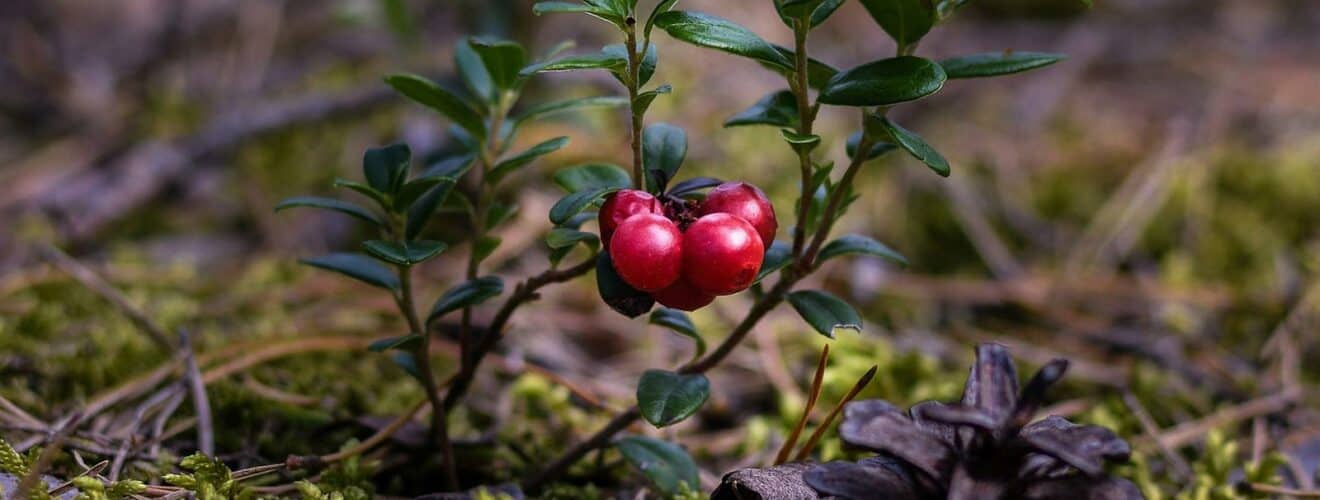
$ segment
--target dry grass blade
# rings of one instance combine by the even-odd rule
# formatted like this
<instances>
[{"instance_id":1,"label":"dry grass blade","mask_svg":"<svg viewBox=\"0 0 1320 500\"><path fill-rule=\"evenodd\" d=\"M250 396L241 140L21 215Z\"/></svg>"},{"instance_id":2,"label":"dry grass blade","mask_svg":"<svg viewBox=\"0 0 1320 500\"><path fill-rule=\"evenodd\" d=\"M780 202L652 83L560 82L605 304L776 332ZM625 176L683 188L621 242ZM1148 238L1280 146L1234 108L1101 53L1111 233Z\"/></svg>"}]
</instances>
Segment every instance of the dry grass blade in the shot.
<instances>
[{"instance_id":1,"label":"dry grass blade","mask_svg":"<svg viewBox=\"0 0 1320 500\"><path fill-rule=\"evenodd\" d=\"M39 243L37 250L42 257L109 302L132 321L136 326L150 337L161 348L172 351L174 348L166 331L143 312L131 303L126 296L103 279L94 271L52 245Z\"/></svg>"},{"instance_id":2,"label":"dry grass blade","mask_svg":"<svg viewBox=\"0 0 1320 500\"><path fill-rule=\"evenodd\" d=\"M90 467L86 467L84 471L74 477L92 476L96 476L111 463L107 460L103 460ZM48 495L53 498L57 498L74 487L71 479L48 491Z\"/></svg>"},{"instance_id":3,"label":"dry grass blade","mask_svg":"<svg viewBox=\"0 0 1320 500\"><path fill-rule=\"evenodd\" d=\"M208 456L214 456L214 428L212 424L212 415L205 385L192 348L190 336L186 330L180 330L181 347L185 360L185 372L198 421L197 421L199 445L200 452Z\"/></svg>"},{"instance_id":4,"label":"dry grass blade","mask_svg":"<svg viewBox=\"0 0 1320 500\"><path fill-rule=\"evenodd\" d=\"M774 461L774 465L782 464L787 460L809 418L821 391L825 371L829 355L829 345L825 344L821 352L809 395L802 413L790 434L781 447Z\"/></svg>"},{"instance_id":5,"label":"dry grass blade","mask_svg":"<svg viewBox=\"0 0 1320 500\"><path fill-rule=\"evenodd\" d=\"M846 405L852 401L870 382L878 371L878 366L873 365L854 385L845 396L831 411L821 423L794 457L794 461L804 461L809 457L811 452L819 442Z\"/></svg>"},{"instance_id":6,"label":"dry grass blade","mask_svg":"<svg viewBox=\"0 0 1320 500\"><path fill-rule=\"evenodd\" d=\"M1144 432L1149 436L1169 463L1173 465L1174 471L1181 482L1191 477L1192 469L1185 459L1159 439L1160 430L1153 418L1137 397L1129 391L1123 391L1122 398L1125 404L1137 419Z\"/></svg>"},{"instance_id":7,"label":"dry grass blade","mask_svg":"<svg viewBox=\"0 0 1320 500\"><path fill-rule=\"evenodd\" d=\"M11 498L17 499L28 498L28 493L34 488L40 485L44 488L44 483L41 478L42 475L59 453L65 441L82 421L82 414L76 412L67 418L63 424L59 426L40 453L28 472L20 481Z\"/></svg>"},{"instance_id":8,"label":"dry grass blade","mask_svg":"<svg viewBox=\"0 0 1320 500\"><path fill-rule=\"evenodd\" d=\"M1156 438L1160 444L1171 449L1175 449L1192 443L1211 430L1230 425L1248 419L1281 411L1292 405L1300 396L1300 390L1285 389L1284 391L1268 396L1248 401L1242 404L1222 409L1202 419L1182 423L1164 432Z\"/></svg>"}]
</instances>

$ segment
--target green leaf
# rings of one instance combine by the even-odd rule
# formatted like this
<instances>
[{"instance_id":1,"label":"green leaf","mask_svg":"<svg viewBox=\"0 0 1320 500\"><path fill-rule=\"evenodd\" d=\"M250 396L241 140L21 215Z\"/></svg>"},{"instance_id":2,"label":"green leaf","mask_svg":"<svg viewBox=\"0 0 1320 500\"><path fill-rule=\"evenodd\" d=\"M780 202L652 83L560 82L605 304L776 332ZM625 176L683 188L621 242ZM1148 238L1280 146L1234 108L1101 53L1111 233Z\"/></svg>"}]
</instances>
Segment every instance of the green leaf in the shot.
<instances>
[{"instance_id":1,"label":"green leaf","mask_svg":"<svg viewBox=\"0 0 1320 500\"><path fill-rule=\"evenodd\" d=\"M619 440L616 444L617 449L631 464L648 477L665 497L673 497L682 492L686 484L686 491L699 492L699 474L695 463L687 453L677 445L645 436L627 436Z\"/></svg>"},{"instance_id":2,"label":"green leaf","mask_svg":"<svg viewBox=\"0 0 1320 500\"><path fill-rule=\"evenodd\" d=\"M290 198L282 201L274 207L276 212L295 207L306 207L326 209L339 212L379 226L387 224L375 214L365 208L355 204L330 198L307 196Z\"/></svg>"},{"instance_id":3,"label":"green leaf","mask_svg":"<svg viewBox=\"0 0 1320 500\"><path fill-rule=\"evenodd\" d=\"M457 179L461 178L474 163L474 155L464 155L444 160L431 167L424 173L423 177L435 176L447 179L455 179L455 182L442 182L417 198L408 208L407 219L405 226L405 238L414 239L424 228L438 207L444 203L452 191Z\"/></svg>"},{"instance_id":4,"label":"green leaf","mask_svg":"<svg viewBox=\"0 0 1320 500\"><path fill-rule=\"evenodd\" d=\"M396 74L386 77L385 81L398 92L412 100L439 112L477 138L484 138L486 133L482 119L478 112L456 95L424 77L408 74Z\"/></svg>"},{"instance_id":5,"label":"green leaf","mask_svg":"<svg viewBox=\"0 0 1320 500\"><path fill-rule=\"evenodd\" d=\"M427 323L448 313L477 305L489 299L499 296L503 291L503 282L498 276L483 276L462 283L446 291L433 306L428 316Z\"/></svg>"},{"instance_id":6,"label":"green leaf","mask_svg":"<svg viewBox=\"0 0 1320 500\"><path fill-rule=\"evenodd\" d=\"M857 254L881 257L905 266L909 265L908 260L901 254L889 247L867 236L850 234L831 241L822 248L818 255L819 261L823 262L834 257L851 254Z\"/></svg>"},{"instance_id":7,"label":"green leaf","mask_svg":"<svg viewBox=\"0 0 1320 500\"><path fill-rule=\"evenodd\" d=\"M898 149L896 145L886 142L875 142L872 146L866 158L868 160L877 158L893 150ZM856 154L856 150L861 138L861 132L857 132L849 136L846 142L845 148L847 156L851 158Z\"/></svg>"},{"instance_id":8,"label":"green leaf","mask_svg":"<svg viewBox=\"0 0 1320 500\"><path fill-rule=\"evenodd\" d=\"M383 210L389 210L392 205L390 195L381 192L365 184L344 179L336 179L333 184L337 188L347 188L371 199L379 204Z\"/></svg>"},{"instance_id":9,"label":"green leaf","mask_svg":"<svg viewBox=\"0 0 1320 500\"><path fill-rule=\"evenodd\" d=\"M946 159L917 135L886 118L881 121L883 125L897 145L925 164L939 175L946 177L950 175L951 169Z\"/></svg>"},{"instance_id":10,"label":"green leaf","mask_svg":"<svg viewBox=\"0 0 1320 500\"><path fill-rule=\"evenodd\" d=\"M400 286L398 278L391 270L370 257L355 253L331 253L323 256L301 259L300 262L307 265L336 272L374 286L391 290L398 290Z\"/></svg>"},{"instance_id":11,"label":"green leaf","mask_svg":"<svg viewBox=\"0 0 1320 500\"><path fill-rule=\"evenodd\" d=\"M528 149L498 163L490 172L486 179L489 184L493 185L497 184L510 173L530 163L539 157L558 150L569 143L569 137L558 137L540 143Z\"/></svg>"},{"instance_id":12,"label":"green leaf","mask_svg":"<svg viewBox=\"0 0 1320 500\"><path fill-rule=\"evenodd\" d=\"M650 14L644 26L644 39L649 40L654 26L659 15L671 10L678 1L679 0L661 0Z\"/></svg>"},{"instance_id":13,"label":"green leaf","mask_svg":"<svg viewBox=\"0 0 1320 500\"><path fill-rule=\"evenodd\" d=\"M634 318L651 310L655 303L650 294L634 289L620 278L613 266L611 258L607 251L602 251L597 255L596 274L598 291L603 301L613 310L629 318Z\"/></svg>"},{"instance_id":14,"label":"green leaf","mask_svg":"<svg viewBox=\"0 0 1320 500\"><path fill-rule=\"evenodd\" d=\"M516 127L529 120L542 118L560 113L593 107L607 107L622 106L628 104L628 99L624 97L606 96L592 96L555 101L539 105L529 109L514 119Z\"/></svg>"},{"instance_id":15,"label":"green leaf","mask_svg":"<svg viewBox=\"0 0 1320 500\"><path fill-rule=\"evenodd\" d=\"M487 235L481 238L474 243L473 252L473 258L479 263L489 257L502 242L502 238Z\"/></svg>"},{"instance_id":16,"label":"green leaf","mask_svg":"<svg viewBox=\"0 0 1320 500\"><path fill-rule=\"evenodd\" d=\"M649 324L661 326L692 339L696 345L695 357L699 357L705 353L707 348L705 340L701 337L694 324L686 313L678 310L664 307L653 310L649 318Z\"/></svg>"},{"instance_id":17,"label":"green leaf","mask_svg":"<svg viewBox=\"0 0 1320 500\"><path fill-rule=\"evenodd\" d=\"M830 338L834 338L833 330L841 328L861 331L862 320L856 311L844 301L828 293L814 290L795 291L788 295L788 300L799 315L819 333Z\"/></svg>"},{"instance_id":18,"label":"green leaf","mask_svg":"<svg viewBox=\"0 0 1320 500\"><path fill-rule=\"evenodd\" d=\"M825 104L856 106L885 106L918 99L938 91L946 81L946 75L940 66L928 60L913 56L902 56L875 61L837 74L821 89L818 101Z\"/></svg>"},{"instance_id":19,"label":"green leaf","mask_svg":"<svg viewBox=\"0 0 1320 500\"><path fill-rule=\"evenodd\" d=\"M418 178L404 184L399 190L394 200L393 206L395 211L401 211L408 208L421 197L442 183L454 184L458 181L452 178L436 176Z\"/></svg>"},{"instance_id":20,"label":"green leaf","mask_svg":"<svg viewBox=\"0 0 1320 500\"><path fill-rule=\"evenodd\" d=\"M767 42L749 30L723 18L702 13L679 11L670 11L657 15L655 24L676 39L697 45L757 60L790 71L794 64Z\"/></svg>"},{"instance_id":21,"label":"green leaf","mask_svg":"<svg viewBox=\"0 0 1320 500\"><path fill-rule=\"evenodd\" d=\"M559 227L551 230L544 239L550 248L555 249L570 247L583 242L593 246L598 246L600 240L596 235L592 233L569 228Z\"/></svg>"},{"instance_id":22,"label":"green leaf","mask_svg":"<svg viewBox=\"0 0 1320 500\"><path fill-rule=\"evenodd\" d=\"M814 89L818 89L824 86L834 75L838 73L837 69L814 58L808 57L808 86ZM762 63L763 66L788 78L792 76L792 71L778 66ZM790 60L795 60L795 55L794 50L776 45L772 45L781 55Z\"/></svg>"},{"instance_id":23,"label":"green leaf","mask_svg":"<svg viewBox=\"0 0 1320 500\"><path fill-rule=\"evenodd\" d=\"M393 349L406 350L419 343L425 338L421 334L412 333L411 334L395 337L390 337L377 340L369 344L368 349L371 352L382 352Z\"/></svg>"},{"instance_id":24,"label":"green leaf","mask_svg":"<svg viewBox=\"0 0 1320 500\"><path fill-rule=\"evenodd\" d=\"M1007 51L971 55L941 60L939 63L949 78L972 78L998 76L1016 73L1051 65L1065 58L1064 54L1032 52L1016 52Z\"/></svg>"},{"instance_id":25,"label":"green leaf","mask_svg":"<svg viewBox=\"0 0 1320 500\"><path fill-rule=\"evenodd\" d=\"M658 64L658 52L656 46L653 44L647 47L647 51L642 58L637 87L642 87L649 81L653 75ZM625 63L623 67L611 69L616 79L622 83L626 83L628 77L627 74L628 49L622 44L611 44L602 48L602 53L623 59Z\"/></svg>"},{"instance_id":26,"label":"green leaf","mask_svg":"<svg viewBox=\"0 0 1320 500\"><path fill-rule=\"evenodd\" d=\"M599 53L563 57L553 60L531 64L521 69L519 74L525 77L544 72L556 72L601 69L613 71L627 67L627 58L603 51Z\"/></svg>"},{"instance_id":27,"label":"green leaf","mask_svg":"<svg viewBox=\"0 0 1320 500\"><path fill-rule=\"evenodd\" d=\"M704 189L711 188L723 183L724 181L720 179L711 177L696 177L683 180L673 185L667 192L669 195L681 197Z\"/></svg>"},{"instance_id":28,"label":"green leaf","mask_svg":"<svg viewBox=\"0 0 1320 500\"><path fill-rule=\"evenodd\" d=\"M749 108L735 115L724 122L724 127L728 127L752 125L769 125L790 128L795 128L799 122L799 114L795 95L790 90L782 90L770 94L762 98Z\"/></svg>"},{"instance_id":29,"label":"green leaf","mask_svg":"<svg viewBox=\"0 0 1320 500\"><path fill-rule=\"evenodd\" d=\"M687 152L687 141L686 134L681 128L665 123L656 123L646 127L643 133L643 165L648 172L663 172L663 177L659 189L676 175L684 160Z\"/></svg>"},{"instance_id":30,"label":"green leaf","mask_svg":"<svg viewBox=\"0 0 1320 500\"><path fill-rule=\"evenodd\" d=\"M416 361L412 353L402 352L396 352L391 355L391 360L403 369L410 375L419 379L423 376L416 364Z\"/></svg>"},{"instance_id":31,"label":"green leaf","mask_svg":"<svg viewBox=\"0 0 1320 500\"><path fill-rule=\"evenodd\" d=\"M798 154L808 153L816 148L820 144L821 139L818 135L810 134L799 134L793 130L788 128L784 128L780 130L781 136Z\"/></svg>"},{"instance_id":32,"label":"green leaf","mask_svg":"<svg viewBox=\"0 0 1320 500\"><path fill-rule=\"evenodd\" d=\"M759 282L770 275L786 267L791 263L792 253L792 249L791 244L781 241L774 241L766 252L759 272L754 282Z\"/></svg>"},{"instance_id":33,"label":"green leaf","mask_svg":"<svg viewBox=\"0 0 1320 500\"><path fill-rule=\"evenodd\" d=\"M935 22L935 13L930 4L930 0L860 0L875 22L901 46L910 45L918 41L931 29Z\"/></svg>"},{"instance_id":34,"label":"green leaf","mask_svg":"<svg viewBox=\"0 0 1320 500\"><path fill-rule=\"evenodd\" d=\"M363 162L363 168L364 176L372 188L383 193L395 194L407 175L411 156L410 148L405 144L394 144L378 148L370 148L364 153Z\"/></svg>"},{"instance_id":35,"label":"green leaf","mask_svg":"<svg viewBox=\"0 0 1320 500\"><path fill-rule=\"evenodd\" d=\"M456 45L454 58L456 67L467 88L475 96L488 102L494 102L496 96L494 84L480 56L473 48L469 41L465 40Z\"/></svg>"},{"instance_id":36,"label":"green leaf","mask_svg":"<svg viewBox=\"0 0 1320 500\"><path fill-rule=\"evenodd\" d=\"M813 13L810 20L810 27L815 28L827 20L846 0L826 0L817 7Z\"/></svg>"},{"instance_id":37,"label":"green leaf","mask_svg":"<svg viewBox=\"0 0 1320 500\"><path fill-rule=\"evenodd\" d=\"M639 115L644 115L654 101L659 95L672 93L672 86L666 84L658 87L652 90L639 93L632 105L633 113Z\"/></svg>"},{"instance_id":38,"label":"green leaf","mask_svg":"<svg viewBox=\"0 0 1320 500\"><path fill-rule=\"evenodd\" d=\"M515 203L504 203L496 201L492 204L488 212L486 230L490 231L507 221L515 215L519 209L519 205Z\"/></svg>"},{"instance_id":39,"label":"green leaf","mask_svg":"<svg viewBox=\"0 0 1320 500\"><path fill-rule=\"evenodd\" d=\"M523 47L512 41L480 37L471 37L469 42L483 62L495 87L501 90L508 90L515 89L520 84L521 78L519 72L527 62L526 52Z\"/></svg>"},{"instance_id":40,"label":"green leaf","mask_svg":"<svg viewBox=\"0 0 1320 500\"><path fill-rule=\"evenodd\" d=\"M578 192L570 194L561 199L553 205L549 213L549 218L552 224L560 225L592 204L600 200L606 195L620 189L614 186L607 188L597 188Z\"/></svg>"},{"instance_id":41,"label":"green leaf","mask_svg":"<svg viewBox=\"0 0 1320 500\"><path fill-rule=\"evenodd\" d=\"M409 266L421 263L434 257L444 251L448 247L444 242L425 240L399 242L376 240L368 240L362 244L367 253L387 262L399 265Z\"/></svg>"},{"instance_id":42,"label":"green leaf","mask_svg":"<svg viewBox=\"0 0 1320 500\"><path fill-rule=\"evenodd\" d=\"M643 417L657 428L665 427L686 419L700 409L709 396L709 381L703 374L682 374L654 369L645 371L639 382L636 394L639 408Z\"/></svg>"},{"instance_id":43,"label":"green leaf","mask_svg":"<svg viewBox=\"0 0 1320 500\"><path fill-rule=\"evenodd\" d=\"M537 16L547 13L585 13L592 16L620 27L624 26L624 20L622 16L615 13L609 8L593 5L589 5L560 1L546 1L537 3L533 7L533 11Z\"/></svg>"},{"instance_id":44,"label":"green leaf","mask_svg":"<svg viewBox=\"0 0 1320 500\"><path fill-rule=\"evenodd\" d=\"M816 9L822 4L824 0L777 0L775 3L777 8L781 15L796 19L803 19L813 14Z\"/></svg>"},{"instance_id":45,"label":"green leaf","mask_svg":"<svg viewBox=\"0 0 1320 500\"><path fill-rule=\"evenodd\" d=\"M628 188L631 183L631 178L628 172L617 165L602 163L589 163L570 167L560 170L553 175L554 182L566 191L571 193L593 189L606 188Z\"/></svg>"}]
</instances>

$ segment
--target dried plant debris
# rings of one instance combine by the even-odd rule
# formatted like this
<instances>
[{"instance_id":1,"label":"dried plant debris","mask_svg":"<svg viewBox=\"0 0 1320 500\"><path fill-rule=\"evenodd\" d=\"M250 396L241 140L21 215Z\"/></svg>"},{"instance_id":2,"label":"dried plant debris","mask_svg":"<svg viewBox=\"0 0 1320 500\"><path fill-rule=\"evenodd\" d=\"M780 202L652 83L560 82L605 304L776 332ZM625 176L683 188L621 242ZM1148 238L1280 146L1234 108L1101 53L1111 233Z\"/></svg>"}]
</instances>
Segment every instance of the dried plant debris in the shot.
<instances>
[{"instance_id":1,"label":"dried plant debris","mask_svg":"<svg viewBox=\"0 0 1320 500\"><path fill-rule=\"evenodd\" d=\"M953 403L924 402L904 412L885 401L871 400L849 403L838 433L847 445L875 452L879 455L856 462L840 461L810 466L794 464L768 469L749 469L728 474L714 496L718 499L804 498L803 491L813 491L817 498L860 499L1143 499L1135 484L1106 474L1105 464L1126 462L1130 454L1129 445L1106 427L1074 424L1056 415L1032 422L1044 399L1044 392L1064 375L1068 362L1058 359L1047 364L1019 391L1015 366L1002 344L983 344L977 347L977 362L971 369L961 401Z\"/></svg>"}]
</instances>

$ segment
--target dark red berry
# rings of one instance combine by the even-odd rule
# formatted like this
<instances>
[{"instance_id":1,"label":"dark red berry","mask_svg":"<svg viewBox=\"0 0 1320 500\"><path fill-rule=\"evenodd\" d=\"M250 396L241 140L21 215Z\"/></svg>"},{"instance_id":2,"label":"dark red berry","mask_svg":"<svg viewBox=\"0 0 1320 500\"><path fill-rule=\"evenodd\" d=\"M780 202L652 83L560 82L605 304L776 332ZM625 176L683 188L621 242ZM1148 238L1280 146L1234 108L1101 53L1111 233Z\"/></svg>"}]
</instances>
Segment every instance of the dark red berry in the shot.
<instances>
[{"instance_id":1,"label":"dark red berry","mask_svg":"<svg viewBox=\"0 0 1320 500\"><path fill-rule=\"evenodd\" d=\"M602 205L598 215L599 224L602 241L608 244L617 227L633 215L653 213L658 214L663 212L663 207L659 200L652 195L644 191L629 189L625 189L610 194Z\"/></svg>"},{"instance_id":2,"label":"dark red berry","mask_svg":"<svg viewBox=\"0 0 1320 500\"><path fill-rule=\"evenodd\" d=\"M700 290L693 286L684 279L680 279L671 285L659 291L653 293L652 296L656 301L665 306L686 311L693 311L709 304L715 299L715 295Z\"/></svg>"},{"instance_id":3,"label":"dark red berry","mask_svg":"<svg viewBox=\"0 0 1320 500\"><path fill-rule=\"evenodd\" d=\"M755 186L744 182L726 182L712 189L700 206L699 215L705 215L715 213L727 213L744 219L754 227L764 246L768 248L773 242L778 226L774 209L763 191Z\"/></svg>"},{"instance_id":4,"label":"dark red berry","mask_svg":"<svg viewBox=\"0 0 1320 500\"><path fill-rule=\"evenodd\" d=\"M744 219L725 213L713 213L702 217L689 226L683 236L682 265L683 277L696 288L717 295L729 295L748 288L760 269L764 255L764 246L754 227Z\"/></svg>"},{"instance_id":5,"label":"dark red berry","mask_svg":"<svg viewBox=\"0 0 1320 500\"><path fill-rule=\"evenodd\" d=\"M663 289L678 280L683 262L683 235L672 221L659 214L641 214L630 217L617 227L609 244L609 250L615 270L626 283L639 290L653 292Z\"/></svg>"}]
</instances>

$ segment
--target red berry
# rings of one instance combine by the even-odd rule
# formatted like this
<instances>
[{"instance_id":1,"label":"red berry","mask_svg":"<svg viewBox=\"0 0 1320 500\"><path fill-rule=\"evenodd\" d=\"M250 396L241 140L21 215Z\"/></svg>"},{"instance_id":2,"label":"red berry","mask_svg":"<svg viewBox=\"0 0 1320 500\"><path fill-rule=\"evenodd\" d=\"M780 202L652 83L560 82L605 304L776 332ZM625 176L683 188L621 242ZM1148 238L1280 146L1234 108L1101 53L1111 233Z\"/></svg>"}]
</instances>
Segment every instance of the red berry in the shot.
<instances>
[{"instance_id":1,"label":"red berry","mask_svg":"<svg viewBox=\"0 0 1320 500\"><path fill-rule=\"evenodd\" d=\"M665 306L686 311L693 311L709 304L715 299L714 295L697 289L685 280L681 278L671 285L659 291L653 293L652 296L656 301Z\"/></svg>"},{"instance_id":2,"label":"red berry","mask_svg":"<svg viewBox=\"0 0 1320 500\"><path fill-rule=\"evenodd\" d=\"M726 182L712 189L699 208L699 216L715 213L728 213L744 219L754 227L764 246L768 248L773 242L778 226L774 209L763 191L755 186L742 182Z\"/></svg>"},{"instance_id":3,"label":"red berry","mask_svg":"<svg viewBox=\"0 0 1320 500\"><path fill-rule=\"evenodd\" d=\"M671 285L679 279L682 263L683 235L673 222L661 215L653 214L641 214L630 217L617 227L609 244L609 250L615 270L626 283L640 291L655 292Z\"/></svg>"},{"instance_id":4,"label":"red berry","mask_svg":"<svg viewBox=\"0 0 1320 500\"><path fill-rule=\"evenodd\" d=\"M717 295L729 295L747 288L755 278L760 268L764 255L764 245L752 225L742 218L725 213L714 213L700 218L687 228L683 238L683 277L696 288Z\"/></svg>"},{"instance_id":5,"label":"red berry","mask_svg":"<svg viewBox=\"0 0 1320 500\"><path fill-rule=\"evenodd\" d=\"M602 241L608 244L613 234L619 226L631 216L640 214L657 213L663 213L663 207L659 200L650 194L644 191L629 189L624 189L611 194L602 205L598 215Z\"/></svg>"}]
</instances>

